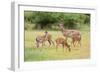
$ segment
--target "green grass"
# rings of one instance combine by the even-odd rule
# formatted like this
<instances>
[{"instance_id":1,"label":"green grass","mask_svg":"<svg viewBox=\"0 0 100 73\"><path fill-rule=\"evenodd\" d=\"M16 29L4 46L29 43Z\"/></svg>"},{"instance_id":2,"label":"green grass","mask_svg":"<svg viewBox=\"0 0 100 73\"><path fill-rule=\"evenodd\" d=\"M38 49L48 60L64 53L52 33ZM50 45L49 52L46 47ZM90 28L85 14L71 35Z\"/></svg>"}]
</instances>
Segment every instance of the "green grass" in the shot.
<instances>
[{"instance_id":1,"label":"green grass","mask_svg":"<svg viewBox=\"0 0 100 73\"><path fill-rule=\"evenodd\" d=\"M83 31L82 29L81 33L82 31L82 46L80 47L81 46L77 46L75 47L71 46L71 51L70 53L67 49L67 52L65 48L64 52L63 49L60 45L57 52L56 49L55 45L51 45L50 48L48 42L45 43L45 46L41 46L38 48L36 48L36 44L34 43L36 43L35 39L37 35L43 35L44 31L42 29L41 31L37 30L33 30L31 31L25 31L25 43L24 56L24 60L27 61L36 61L51 60L58 60L73 59L83 59L90 58L90 34L89 34L90 32L86 30L85 32L85 30ZM56 38L63 35L62 34L60 31L48 31L51 35L52 33L52 38L54 42Z\"/></svg>"}]
</instances>

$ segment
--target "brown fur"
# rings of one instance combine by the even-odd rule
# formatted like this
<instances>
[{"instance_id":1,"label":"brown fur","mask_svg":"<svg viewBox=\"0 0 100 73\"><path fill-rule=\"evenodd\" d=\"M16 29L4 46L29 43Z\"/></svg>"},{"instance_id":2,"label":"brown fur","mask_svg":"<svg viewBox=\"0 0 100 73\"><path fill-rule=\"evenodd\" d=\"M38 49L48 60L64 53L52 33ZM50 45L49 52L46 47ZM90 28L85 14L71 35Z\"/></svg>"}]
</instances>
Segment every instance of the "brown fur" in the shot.
<instances>
[{"instance_id":1,"label":"brown fur","mask_svg":"<svg viewBox=\"0 0 100 73\"><path fill-rule=\"evenodd\" d=\"M74 46L75 48L76 44L76 43L80 44L81 47L81 37L82 36L73 34L72 39L72 43Z\"/></svg>"},{"instance_id":2,"label":"brown fur","mask_svg":"<svg viewBox=\"0 0 100 73\"><path fill-rule=\"evenodd\" d=\"M61 38L63 37L59 37L55 40L56 42L56 51L58 47L60 44L61 44L64 49L66 46L66 50L68 48L70 52L71 48L70 50L70 44L69 46L66 40L67 39Z\"/></svg>"},{"instance_id":3,"label":"brown fur","mask_svg":"<svg viewBox=\"0 0 100 73\"><path fill-rule=\"evenodd\" d=\"M45 43L47 40L50 46L52 42L54 45L54 42L52 40L52 35L47 32L42 36L37 36L36 39L37 44L36 42L38 48L41 42L42 46L46 44Z\"/></svg>"},{"instance_id":4,"label":"brown fur","mask_svg":"<svg viewBox=\"0 0 100 73\"><path fill-rule=\"evenodd\" d=\"M62 23L60 24L59 25L60 29L64 37L68 38L69 36L72 40L72 43L75 47L75 42L79 42L77 43L81 44L81 32L77 30L70 29L66 29L63 27L63 23Z\"/></svg>"}]
</instances>

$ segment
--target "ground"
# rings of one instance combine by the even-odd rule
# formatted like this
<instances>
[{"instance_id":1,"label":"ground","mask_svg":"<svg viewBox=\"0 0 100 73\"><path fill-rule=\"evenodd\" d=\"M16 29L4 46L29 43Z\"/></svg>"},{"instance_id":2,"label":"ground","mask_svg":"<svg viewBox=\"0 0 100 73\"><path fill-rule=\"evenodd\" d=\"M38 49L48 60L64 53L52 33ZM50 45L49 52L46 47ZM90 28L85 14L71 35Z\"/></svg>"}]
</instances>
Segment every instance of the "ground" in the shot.
<instances>
[{"instance_id":1,"label":"ground","mask_svg":"<svg viewBox=\"0 0 100 73\"><path fill-rule=\"evenodd\" d=\"M31 30L27 31L29 30L25 31L25 38L24 42L25 40L24 56L24 60L27 61L37 61L52 60L60 60L75 59L85 59L90 58L90 35L89 33L91 32L87 31L81 31L82 33L82 44L80 47L79 45L75 47L73 46L71 46L71 52L67 51L69 50L66 51L66 48L64 52L63 49L60 45L57 52L56 49L55 45L51 45L50 47L47 41L45 46L40 46L40 48L36 48L36 43L35 39L37 35L43 35L44 31L43 30L39 31L41 30L33 30L29 31ZM59 31L48 31L52 36L53 41L55 42L55 39L60 36L62 36L62 33Z\"/></svg>"}]
</instances>

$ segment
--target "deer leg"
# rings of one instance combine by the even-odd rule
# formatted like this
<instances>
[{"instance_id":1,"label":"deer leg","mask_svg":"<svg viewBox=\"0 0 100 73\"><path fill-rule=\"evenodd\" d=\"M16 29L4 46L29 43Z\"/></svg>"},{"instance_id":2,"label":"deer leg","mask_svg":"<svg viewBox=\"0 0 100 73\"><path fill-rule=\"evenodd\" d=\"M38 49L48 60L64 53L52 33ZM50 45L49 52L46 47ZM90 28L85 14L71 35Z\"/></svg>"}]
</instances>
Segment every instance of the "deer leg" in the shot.
<instances>
[{"instance_id":1,"label":"deer leg","mask_svg":"<svg viewBox=\"0 0 100 73\"><path fill-rule=\"evenodd\" d=\"M69 48L67 48L70 53L71 49Z\"/></svg>"},{"instance_id":2,"label":"deer leg","mask_svg":"<svg viewBox=\"0 0 100 73\"><path fill-rule=\"evenodd\" d=\"M38 49L39 46L39 42L36 43Z\"/></svg>"},{"instance_id":3,"label":"deer leg","mask_svg":"<svg viewBox=\"0 0 100 73\"><path fill-rule=\"evenodd\" d=\"M49 45L50 46L51 45L51 41L49 40L48 39Z\"/></svg>"},{"instance_id":4,"label":"deer leg","mask_svg":"<svg viewBox=\"0 0 100 73\"><path fill-rule=\"evenodd\" d=\"M78 43L81 47L81 41L78 41Z\"/></svg>"},{"instance_id":5,"label":"deer leg","mask_svg":"<svg viewBox=\"0 0 100 73\"><path fill-rule=\"evenodd\" d=\"M78 43L80 47L81 45L81 35L78 40Z\"/></svg>"},{"instance_id":6,"label":"deer leg","mask_svg":"<svg viewBox=\"0 0 100 73\"><path fill-rule=\"evenodd\" d=\"M75 47L75 39L73 37L72 40L71 45Z\"/></svg>"},{"instance_id":7,"label":"deer leg","mask_svg":"<svg viewBox=\"0 0 100 73\"><path fill-rule=\"evenodd\" d=\"M42 46L46 45L45 44L45 42L42 42Z\"/></svg>"},{"instance_id":8,"label":"deer leg","mask_svg":"<svg viewBox=\"0 0 100 73\"><path fill-rule=\"evenodd\" d=\"M78 41L75 40L74 45L75 48L78 44Z\"/></svg>"},{"instance_id":9,"label":"deer leg","mask_svg":"<svg viewBox=\"0 0 100 73\"><path fill-rule=\"evenodd\" d=\"M78 41L74 40L74 47L76 47L77 43L77 42Z\"/></svg>"},{"instance_id":10,"label":"deer leg","mask_svg":"<svg viewBox=\"0 0 100 73\"><path fill-rule=\"evenodd\" d=\"M73 40L72 43L75 48L75 40Z\"/></svg>"},{"instance_id":11,"label":"deer leg","mask_svg":"<svg viewBox=\"0 0 100 73\"><path fill-rule=\"evenodd\" d=\"M54 43L51 39L51 41L54 46Z\"/></svg>"}]
</instances>

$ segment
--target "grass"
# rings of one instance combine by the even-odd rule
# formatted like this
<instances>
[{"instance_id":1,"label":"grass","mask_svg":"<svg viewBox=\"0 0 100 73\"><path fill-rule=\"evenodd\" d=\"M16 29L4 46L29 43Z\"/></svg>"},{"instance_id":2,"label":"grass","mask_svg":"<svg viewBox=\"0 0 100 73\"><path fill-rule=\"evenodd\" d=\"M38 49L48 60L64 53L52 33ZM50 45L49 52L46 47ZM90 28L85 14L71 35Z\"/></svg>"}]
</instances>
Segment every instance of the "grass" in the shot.
<instances>
[{"instance_id":1,"label":"grass","mask_svg":"<svg viewBox=\"0 0 100 73\"><path fill-rule=\"evenodd\" d=\"M58 60L73 59L85 59L90 58L90 34L89 34L90 32L86 30L87 31L83 30L85 31L82 30L81 33L82 31L82 44L81 46L77 46L75 47L71 46L71 52L65 50L64 52L63 49L60 45L57 52L56 49L55 45L51 45L50 48L48 43L47 41L45 46L41 46L38 48L36 48L35 39L37 35L43 35L44 31L42 29L41 31L37 30L32 30L34 31L25 31L25 43L24 56L24 60L27 61L37 61L52 60ZM62 36L62 33L59 31L48 31L51 35L52 33L52 38L54 42L55 40L58 36Z\"/></svg>"}]
</instances>

